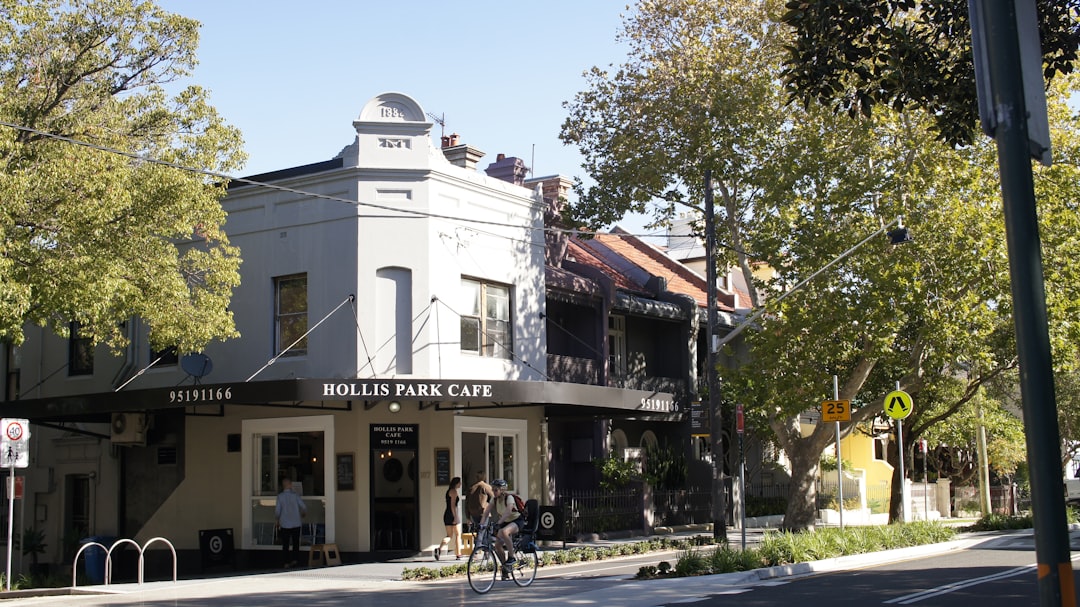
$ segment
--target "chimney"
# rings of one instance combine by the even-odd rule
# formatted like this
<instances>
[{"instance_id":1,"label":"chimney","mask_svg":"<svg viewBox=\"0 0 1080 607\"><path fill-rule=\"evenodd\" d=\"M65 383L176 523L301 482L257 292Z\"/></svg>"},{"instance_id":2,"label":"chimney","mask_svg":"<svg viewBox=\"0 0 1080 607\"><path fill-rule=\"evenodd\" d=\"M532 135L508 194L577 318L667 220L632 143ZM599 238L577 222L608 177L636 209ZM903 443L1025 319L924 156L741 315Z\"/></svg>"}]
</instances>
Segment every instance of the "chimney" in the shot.
<instances>
[{"instance_id":1,"label":"chimney","mask_svg":"<svg viewBox=\"0 0 1080 607\"><path fill-rule=\"evenodd\" d=\"M459 136L456 132L448 136L442 136L441 140L442 146L442 151L444 155L450 163L463 168L475 170L478 162L485 154L478 149L468 145L459 143Z\"/></svg>"},{"instance_id":2,"label":"chimney","mask_svg":"<svg viewBox=\"0 0 1080 607\"><path fill-rule=\"evenodd\" d=\"M524 163L520 158L512 157L507 157L501 153L497 155L496 162L490 164L485 171L488 176L512 183L519 186L524 186L525 178L528 170Z\"/></svg>"}]
</instances>

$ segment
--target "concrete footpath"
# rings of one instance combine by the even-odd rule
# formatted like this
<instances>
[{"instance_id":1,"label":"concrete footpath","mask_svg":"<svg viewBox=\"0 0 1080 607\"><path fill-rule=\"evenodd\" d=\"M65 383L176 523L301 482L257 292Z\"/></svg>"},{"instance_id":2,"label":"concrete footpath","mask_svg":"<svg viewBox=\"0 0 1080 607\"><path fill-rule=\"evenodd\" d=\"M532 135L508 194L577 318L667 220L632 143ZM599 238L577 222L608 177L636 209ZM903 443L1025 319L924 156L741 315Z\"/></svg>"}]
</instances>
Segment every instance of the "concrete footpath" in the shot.
<instances>
[{"instance_id":1,"label":"concrete footpath","mask_svg":"<svg viewBox=\"0 0 1080 607\"><path fill-rule=\"evenodd\" d=\"M463 562L450 558L437 561L429 554L391 561L262 572L241 573L199 578L131 583L0 592L0 600L6 605L26 604L53 605L72 604L71 596L106 595L137 595L145 601L196 601L201 598L275 593L322 592L390 589L427 583L401 580L404 568L439 567ZM860 568L871 565L905 560L967 548L987 540L989 533L966 534L950 542L759 569L743 572L706 576L640 581L627 577L624 591L634 593L633 586L650 583L650 589L661 590L669 585L684 597L698 587L715 590L717 586L739 586L787 576ZM598 539L567 544L567 548L581 546L601 546L646 540L643 536L616 539ZM542 567L544 577L558 577L560 565ZM747 530L748 546L761 537L763 529ZM735 530L728 534L729 545L740 546L741 531ZM660 537L676 537L697 535L691 531ZM545 550L562 549L561 543Z\"/></svg>"}]
</instances>

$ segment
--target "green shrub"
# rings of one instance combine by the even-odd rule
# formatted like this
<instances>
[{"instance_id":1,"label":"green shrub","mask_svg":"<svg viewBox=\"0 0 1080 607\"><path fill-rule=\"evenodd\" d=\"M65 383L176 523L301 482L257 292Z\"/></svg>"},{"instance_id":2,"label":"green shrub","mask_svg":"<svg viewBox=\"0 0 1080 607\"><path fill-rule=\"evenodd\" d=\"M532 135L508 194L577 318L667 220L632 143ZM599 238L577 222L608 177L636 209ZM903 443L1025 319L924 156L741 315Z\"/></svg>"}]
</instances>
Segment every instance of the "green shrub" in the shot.
<instances>
[{"instance_id":1,"label":"green shrub","mask_svg":"<svg viewBox=\"0 0 1080 607\"><path fill-rule=\"evenodd\" d=\"M752 549L744 550L736 549L725 545L716 547L709 556L709 566L712 574L737 572L751 570L761 566L760 556L757 551Z\"/></svg>"},{"instance_id":2,"label":"green shrub","mask_svg":"<svg viewBox=\"0 0 1080 607\"><path fill-rule=\"evenodd\" d=\"M696 550L689 550L680 554L677 559L674 569L674 573L680 577L694 576L708 574L710 570L709 560L700 552Z\"/></svg>"},{"instance_id":3,"label":"green shrub","mask_svg":"<svg viewBox=\"0 0 1080 607\"><path fill-rule=\"evenodd\" d=\"M989 514L982 517L973 524L964 529L968 531L985 531L1019 529L1033 528L1033 517L1029 514L1018 516L1013 516L998 514Z\"/></svg>"},{"instance_id":4,"label":"green shrub","mask_svg":"<svg viewBox=\"0 0 1080 607\"><path fill-rule=\"evenodd\" d=\"M658 567L649 565L640 567L638 572L636 575L637 578L649 578L656 577L658 571Z\"/></svg>"}]
</instances>

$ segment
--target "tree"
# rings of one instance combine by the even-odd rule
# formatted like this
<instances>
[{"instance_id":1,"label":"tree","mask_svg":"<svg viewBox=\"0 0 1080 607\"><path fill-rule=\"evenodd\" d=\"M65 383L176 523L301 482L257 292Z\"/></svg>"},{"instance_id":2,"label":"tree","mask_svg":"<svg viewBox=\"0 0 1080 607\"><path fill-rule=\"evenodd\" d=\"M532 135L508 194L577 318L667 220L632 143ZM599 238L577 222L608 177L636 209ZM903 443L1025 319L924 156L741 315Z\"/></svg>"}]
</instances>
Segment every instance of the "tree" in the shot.
<instances>
[{"instance_id":1,"label":"tree","mask_svg":"<svg viewBox=\"0 0 1080 607\"><path fill-rule=\"evenodd\" d=\"M167 166L164 162L221 175L242 166L240 133L226 124L209 104L205 90L191 86L169 97L165 86L194 67L198 24L140 0L1 0L0 9L0 161L0 340L21 344L25 322L50 325L63 336L75 322L80 335L120 349L128 340L120 325L135 316L148 324L153 346L194 352L210 341L237 335L227 305L238 280L239 255L221 230L226 216L219 203L226 184L219 178Z\"/></svg>"},{"instance_id":2,"label":"tree","mask_svg":"<svg viewBox=\"0 0 1080 607\"><path fill-rule=\"evenodd\" d=\"M851 116L814 105L788 105L780 82L782 50L791 32L777 28L778 3L657 0L639 3L637 13L626 19L624 36L631 41L631 58L613 74L595 68L589 75L590 88L570 102L562 137L581 148L595 187L578 186L579 201L570 209L576 220L595 226L612 222L628 211L644 211L654 199L666 203L653 210L654 223L664 224L678 205L700 200L703 168L713 168L720 200L719 223L727 245L718 263L738 264L748 277L751 258L771 265L779 278L750 291L756 308L768 306L757 329L744 337L745 364L721 367L725 402L743 402L749 425L770 428L792 462L792 490L784 525L797 530L813 526L819 455L833 438L831 427L820 423L805 436L799 415L831 394L829 376L840 376L840 397L852 399L859 407L844 433L882 413L882 399L898 382L916 398L917 410L905 425L905 450L895 456L911 460L911 442L961 409L990 381L1015 368L1007 261L992 148L986 140L960 151L936 140L932 121L925 114L884 109L869 117ZM757 291L777 293L805 278L900 214L919 237L914 244L891 250L883 236L779 303L756 300ZM1066 239L1060 254L1070 276L1080 251ZM1054 202L1067 207L1067 195Z\"/></svg>"},{"instance_id":3,"label":"tree","mask_svg":"<svg viewBox=\"0 0 1080 607\"><path fill-rule=\"evenodd\" d=\"M876 106L901 111L910 107L926 110L934 119L936 131L943 140L956 146L972 143L978 118L967 0L920 2L913 0L791 0L782 19L795 32L785 62L784 78L793 97L805 104L820 103L832 109L869 117ZM1036 0L1046 79L1074 71L1080 46L1080 0Z\"/></svg>"}]
</instances>

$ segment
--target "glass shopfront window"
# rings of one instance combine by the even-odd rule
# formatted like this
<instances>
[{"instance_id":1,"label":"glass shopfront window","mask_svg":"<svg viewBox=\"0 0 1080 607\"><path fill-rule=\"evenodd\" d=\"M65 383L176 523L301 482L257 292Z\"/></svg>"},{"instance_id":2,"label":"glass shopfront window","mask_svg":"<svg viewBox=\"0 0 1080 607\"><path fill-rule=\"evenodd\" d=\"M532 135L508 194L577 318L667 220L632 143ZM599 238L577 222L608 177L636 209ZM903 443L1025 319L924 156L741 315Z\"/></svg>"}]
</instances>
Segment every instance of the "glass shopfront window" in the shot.
<instances>
[{"instance_id":1,"label":"glass shopfront window","mask_svg":"<svg viewBox=\"0 0 1080 607\"><path fill-rule=\"evenodd\" d=\"M328 542L327 538L333 538L333 486L328 480L333 478L333 418L329 416L251 420L244 421L245 455L245 493L248 502L245 508L245 547L253 548L281 546L275 531L275 504L283 479L288 478L293 481L292 489L302 496L307 506L307 513L302 531L302 544L308 545Z\"/></svg>"}]
</instances>

